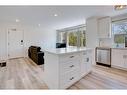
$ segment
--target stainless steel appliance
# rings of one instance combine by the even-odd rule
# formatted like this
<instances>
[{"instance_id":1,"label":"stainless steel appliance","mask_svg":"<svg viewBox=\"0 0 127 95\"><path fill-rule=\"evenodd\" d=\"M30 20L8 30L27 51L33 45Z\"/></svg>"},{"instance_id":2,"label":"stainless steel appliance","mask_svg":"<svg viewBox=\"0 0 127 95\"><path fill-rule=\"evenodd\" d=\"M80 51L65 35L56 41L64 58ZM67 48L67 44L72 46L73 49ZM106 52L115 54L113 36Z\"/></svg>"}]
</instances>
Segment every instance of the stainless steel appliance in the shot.
<instances>
[{"instance_id":1,"label":"stainless steel appliance","mask_svg":"<svg viewBox=\"0 0 127 95\"><path fill-rule=\"evenodd\" d=\"M95 53L96 64L102 65L105 66L111 67L111 48L105 47L96 47L96 55Z\"/></svg>"}]
</instances>

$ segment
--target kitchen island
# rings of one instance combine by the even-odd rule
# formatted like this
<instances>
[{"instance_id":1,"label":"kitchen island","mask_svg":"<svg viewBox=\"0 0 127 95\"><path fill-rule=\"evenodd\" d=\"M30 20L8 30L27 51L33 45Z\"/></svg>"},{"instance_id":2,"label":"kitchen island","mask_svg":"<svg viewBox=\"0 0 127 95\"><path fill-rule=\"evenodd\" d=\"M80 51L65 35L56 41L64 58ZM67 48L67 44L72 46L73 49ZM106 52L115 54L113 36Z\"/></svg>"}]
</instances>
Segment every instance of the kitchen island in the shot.
<instances>
[{"instance_id":1,"label":"kitchen island","mask_svg":"<svg viewBox=\"0 0 127 95\"><path fill-rule=\"evenodd\" d=\"M45 53L44 57L45 61L44 68L44 80L47 85L49 88L50 89L65 89L69 87L86 75L91 71L92 67L92 49L88 48L61 48L57 49L45 49L44 52Z\"/></svg>"}]
</instances>

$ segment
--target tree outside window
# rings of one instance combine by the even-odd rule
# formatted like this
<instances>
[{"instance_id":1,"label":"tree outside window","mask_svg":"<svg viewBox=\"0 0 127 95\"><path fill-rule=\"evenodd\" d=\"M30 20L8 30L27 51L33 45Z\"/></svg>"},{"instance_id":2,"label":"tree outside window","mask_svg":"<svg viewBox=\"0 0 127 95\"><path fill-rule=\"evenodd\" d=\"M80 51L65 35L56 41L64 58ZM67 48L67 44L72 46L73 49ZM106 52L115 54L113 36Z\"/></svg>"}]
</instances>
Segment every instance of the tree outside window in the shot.
<instances>
[{"instance_id":1,"label":"tree outside window","mask_svg":"<svg viewBox=\"0 0 127 95\"><path fill-rule=\"evenodd\" d=\"M69 46L77 46L77 33L76 32L73 32L69 33Z\"/></svg>"},{"instance_id":2,"label":"tree outside window","mask_svg":"<svg viewBox=\"0 0 127 95\"><path fill-rule=\"evenodd\" d=\"M113 27L114 41L114 42L117 46L118 48L118 46L123 44L123 46L125 42L125 38L127 35L127 23L121 23L117 24L114 24Z\"/></svg>"},{"instance_id":3,"label":"tree outside window","mask_svg":"<svg viewBox=\"0 0 127 95\"><path fill-rule=\"evenodd\" d=\"M57 42L64 43L68 44L67 45L67 47L85 47L86 45L86 41L85 28L86 30L85 26L81 27L73 27L72 29L72 26L70 30L70 27L68 30L67 27L65 31L61 31L59 30L57 34L57 40L58 38Z\"/></svg>"}]
</instances>

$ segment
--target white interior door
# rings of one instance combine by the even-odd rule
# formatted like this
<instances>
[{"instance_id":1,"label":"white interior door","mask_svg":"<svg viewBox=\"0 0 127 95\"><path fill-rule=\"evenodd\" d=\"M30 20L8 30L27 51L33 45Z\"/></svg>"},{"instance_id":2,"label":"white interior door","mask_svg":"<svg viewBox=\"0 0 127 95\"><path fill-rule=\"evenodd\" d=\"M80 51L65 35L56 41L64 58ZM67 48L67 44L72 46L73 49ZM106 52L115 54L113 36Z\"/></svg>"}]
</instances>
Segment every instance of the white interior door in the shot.
<instances>
[{"instance_id":1,"label":"white interior door","mask_svg":"<svg viewBox=\"0 0 127 95\"><path fill-rule=\"evenodd\" d=\"M8 33L8 55L9 59L14 58L24 57L23 56L23 31L9 30Z\"/></svg>"}]
</instances>

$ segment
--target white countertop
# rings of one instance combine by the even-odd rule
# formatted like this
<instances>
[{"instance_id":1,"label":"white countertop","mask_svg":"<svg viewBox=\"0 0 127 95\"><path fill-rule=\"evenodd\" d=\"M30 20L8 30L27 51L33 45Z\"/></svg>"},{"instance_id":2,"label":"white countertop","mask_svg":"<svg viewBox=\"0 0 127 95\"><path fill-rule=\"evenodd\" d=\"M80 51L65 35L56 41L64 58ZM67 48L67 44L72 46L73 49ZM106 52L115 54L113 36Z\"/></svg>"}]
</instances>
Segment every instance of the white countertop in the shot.
<instances>
[{"instance_id":1,"label":"white countertop","mask_svg":"<svg viewBox=\"0 0 127 95\"><path fill-rule=\"evenodd\" d=\"M107 49L111 48L112 49L116 49L127 50L127 47L103 47L99 46L96 48L102 48Z\"/></svg>"},{"instance_id":2,"label":"white countertop","mask_svg":"<svg viewBox=\"0 0 127 95\"><path fill-rule=\"evenodd\" d=\"M119 48L121 47L112 47L112 49L116 49L127 50L127 47Z\"/></svg>"},{"instance_id":3,"label":"white countertop","mask_svg":"<svg viewBox=\"0 0 127 95\"><path fill-rule=\"evenodd\" d=\"M43 49L44 52L47 52L55 54L62 54L71 53L83 51L87 50L91 50L91 48L84 48L86 47L82 48L76 48L72 47L70 48L56 48L52 49L54 48L50 49Z\"/></svg>"}]
</instances>

